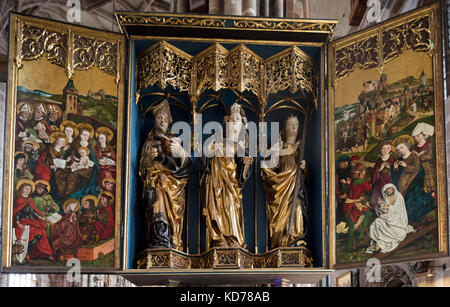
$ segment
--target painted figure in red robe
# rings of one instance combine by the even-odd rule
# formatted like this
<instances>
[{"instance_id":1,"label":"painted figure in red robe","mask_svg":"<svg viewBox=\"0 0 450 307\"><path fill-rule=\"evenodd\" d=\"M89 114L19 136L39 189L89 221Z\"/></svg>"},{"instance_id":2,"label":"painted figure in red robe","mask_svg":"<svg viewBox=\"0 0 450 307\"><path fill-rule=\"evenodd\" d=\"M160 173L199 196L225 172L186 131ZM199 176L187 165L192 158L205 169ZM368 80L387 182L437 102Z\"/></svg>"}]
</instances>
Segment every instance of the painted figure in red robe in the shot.
<instances>
[{"instance_id":1,"label":"painted figure in red robe","mask_svg":"<svg viewBox=\"0 0 450 307\"><path fill-rule=\"evenodd\" d=\"M33 259L48 259L54 261L53 252L49 244L47 236L45 218L42 217L42 213L36 206L31 196L35 188L34 183L30 180L24 179L17 182L17 196L14 202L13 213L13 218L15 234L16 238L27 241L28 243L26 259L28 263ZM27 226L29 226L29 231L28 240L24 239L23 236Z\"/></svg>"},{"instance_id":2,"label":"painted figure in red robe","mask_svg":"<svg viewBox=\"0 0 450 307\"><path fill-rule=\"evenodd\" d=\"M112 204L114 197L110 192L105 191L100 193L98 197L99 201L99 207L97 210L97 217L94 223L97 233L100 239L104 240L108 239L113 236L115 228L114 210L113 209Z\"/></svg>"}]
</instances>

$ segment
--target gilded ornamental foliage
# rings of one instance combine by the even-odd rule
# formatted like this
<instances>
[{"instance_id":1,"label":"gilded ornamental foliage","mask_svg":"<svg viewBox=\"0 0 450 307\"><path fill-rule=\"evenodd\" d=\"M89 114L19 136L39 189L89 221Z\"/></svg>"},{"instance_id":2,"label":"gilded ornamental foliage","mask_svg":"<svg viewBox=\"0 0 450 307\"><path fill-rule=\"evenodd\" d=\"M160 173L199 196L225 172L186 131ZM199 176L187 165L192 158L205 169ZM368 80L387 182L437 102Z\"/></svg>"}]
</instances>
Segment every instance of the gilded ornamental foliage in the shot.
<instances>
[{"instance_id":1,"label":"gilded ornamental foliage","mask_svg":"<svg viewBox=\"0 0 450 307\"><path fill-rule=\"evenodd\" d=\"M431 24L432 14L408 19L394 27L378 27L348 44L343 46L337 47L334 55L336 60L335 77L336 81L341 79L352 73L357 66L364 70L379 66L380 71L386 63L397 57L406 49L411 49L417 52L427 52L431 55L433 50L433 46L431 42Z\"/></svg>"},{"instance_id":2,"label":"gilded ornamental foliage","mask_svg":"<svg viewBox=\"0 0 450 307\"><path fill-rule=\"evenodd\" d=\"M192 56L164 41L160 41L146 51L138 60L138 68L137 93L148 87L156 85L163 89L169 84L179 91L187 91L193 100L197 98L207 89L218 91L222 89L232 89L239 92L250 91L260 99L264 111L267 96L282 91L288 90L292 93L299 91L306 95L311 95L315 100L317 96L317 67L311 58L297 47L291 47L264 60L242 43L230 51L218 43L213 44L197 55Z\"/></svg>"},{"instance_id":3,"label":"gilded ornamental foliage","mask_svg":"<svg viewBox=\"0 0 450 307\"><path fill-rule=\"evenodd\" d=\"M23 61L37 60L45 54L51 63L66 68L66 74L70 79L73 75L75 70L88 70L96 65L101 71L117 77L116 83L120 80L119 55L120 45L119 41L113 41L90 37L85 37L84 35L73 33L71 29L58 31L49 30L42 25L35 25L32 23L24 22L19 19L17 23L17 46L16 64L19 69L23 66Z\"/></svg>"}]
</instances>

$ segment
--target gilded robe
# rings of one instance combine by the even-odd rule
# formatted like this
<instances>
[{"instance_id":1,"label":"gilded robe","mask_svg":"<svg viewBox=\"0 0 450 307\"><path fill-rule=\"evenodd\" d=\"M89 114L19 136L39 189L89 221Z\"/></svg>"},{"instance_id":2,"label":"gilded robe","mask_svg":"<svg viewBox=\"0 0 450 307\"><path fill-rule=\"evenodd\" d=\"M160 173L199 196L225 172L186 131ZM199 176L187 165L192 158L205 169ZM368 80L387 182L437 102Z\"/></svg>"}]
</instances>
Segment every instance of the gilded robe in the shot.
<instances>
[{"instance_id":1,"label":"gilded robe","mask_svg":"<svg viewBox=\"0 0 450 307\"><path fill-rule=\"evenodd\" d=\"M398 185L398 191L404 196L405 196L407 189L419 172L421 167L419 158L415 153L411 153L407 158L403 158L402 161L406 163L406 167L399 168L400 174L398 180L397 187Z\"/></svg>"},{"instance_id":2,"label":"gilded robe","mask_svg":"<svg viewBox=\"0 0 450 307\"><path fill-rule=\"evenodd\" d=\"M144 183L144 193L143 197L146 210L147 234L147 240L149 248L174 248L179 250L183 250L182 234L183 220L185 208L185 189L192 166L191 160L188 156L177 158L171 156L164 148L163 143L174 138L169 135L158 135L153 129L149 134L145 142L141 153L140 166L140 175ZM152 156L152 151L156 152L156 156Z\"/></svg>"},{"instance_id":3,"label":"gilded robe","mask_svg":"<svg viewBox=\"0 0 450 307\"><path fill-rule=\"evenodd\" d=\"M435 178L436 170L434 155L433 145L427 140L422 147L416 146L415 150L419 155L420 161L425 173L424 184L424 193L430 193L436 190L436 182Z\"/></svg>"},{"instance_id":4,"label":"gilded robe","mask_svg":"<svg viewBox=\"0 0 450 307\"><path fill-rule=\"evenodd\" d=\"M266 208L272 249L279 247L288 247L305 237L306 231L305 225L306 209L306 192L302 184L304 173L297 164L298 150L298 145L292 145L284 142L283 147L295 146L295 151L290 155L280 157L279 166L272 169L266 168L262 168L262 177L266 194ZM295 195L295 187L296 183L300 185L297 195ZM294 205L294 209L292 208L293 204L293 197L295 197Z\"/></svg>"},{"instance_id":5,"label":"gilded robe","mask_svg":"<svg viewBox=\"0 0 450 307\"><path fill-rule=\"evenodd\" d=\"M245 165L244 158L236 157L226 157L223 153L223 156L217 156L210 158L203 157L203 167L204 173L201 180L202 194L202 202L203 208L202 213L205 219L206 225L206 249L213 247L237 247L246 248L244 232L244 219L243 214L242 191L243 187L251 172L251 165Z\"/></svg>"}]
</instances>

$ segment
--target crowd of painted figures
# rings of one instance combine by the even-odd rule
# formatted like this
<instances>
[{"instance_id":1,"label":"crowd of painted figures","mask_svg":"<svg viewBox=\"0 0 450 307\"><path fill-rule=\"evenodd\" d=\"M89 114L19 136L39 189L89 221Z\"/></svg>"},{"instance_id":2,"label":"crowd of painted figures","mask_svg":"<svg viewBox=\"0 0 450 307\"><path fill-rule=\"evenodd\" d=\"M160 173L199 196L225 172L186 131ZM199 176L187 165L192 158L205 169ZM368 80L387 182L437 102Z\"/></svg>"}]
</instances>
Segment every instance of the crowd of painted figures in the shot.
<instances>
[{"instance_id":1,"label":"crowd of painted figures","mask_svg":"<svg viewBox=\"0 0 450 307\"><path fill-rule=\"evenodd\" d=\"M114 133L111 128L102 125L96 129L90 123L84 122L79 123L69 120L63 120L62 111L57 105L24 101L18 104L15 132L14 181L13 234L14 238L13 253L18 263L28 263L38 259L47 259L58 262L64 250L93 246L113 237L115 225L116 155L115 147L112 143Z\"/></svg>"},{"instance_id":2,"label":"crowd of painted figures","mask_svg":"<svg viewBox=\"0 0 450 307\"><path fill-rule=\"evenodd\" d=\"M374 165L363 162L358 155L341 155L336 162L336 197L338 213L338 223L337 232L347 234L346 252L350 252L359 246L366 246L366 253L382 252L386 253L394 250L406 237L409 233L419 231L424 227L434 221L436 217L432 213L436 207L436 171L434 146L430 139L434 132L434 127L426 123L420 122L415 127L411 136L406 135L394 142L384 141L379 144L379 157ZM355 236L355 231L359 231L358 239Z\"/></svg>"}]
</instances>

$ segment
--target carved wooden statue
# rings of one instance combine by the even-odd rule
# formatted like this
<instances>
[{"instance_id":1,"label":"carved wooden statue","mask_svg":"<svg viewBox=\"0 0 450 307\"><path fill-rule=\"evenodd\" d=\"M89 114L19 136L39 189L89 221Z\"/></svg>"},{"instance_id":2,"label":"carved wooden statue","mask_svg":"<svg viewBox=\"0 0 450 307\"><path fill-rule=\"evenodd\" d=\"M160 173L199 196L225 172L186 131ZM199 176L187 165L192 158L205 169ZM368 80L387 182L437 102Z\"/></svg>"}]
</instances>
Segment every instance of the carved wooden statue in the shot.
<instances>
[{"instance_id":1,"label":"carved wooden statue","mask_svg":"<svg viewBox=\"0 0 450 307\"><path fill-rule=\"evenodd\" d=\"M147 242L149 248L173 248L182 251L183 245L181 238L185 205L185 188L192 166L192 162L188 154L181 145L178 139L171 135L169 128L172 123L172 119L168 102L165 100L153 109L153 113L155 120L154 128L150 131L144 144L141 154L139 172L144 184L143 195L143 201L146 212L147 232Z\"/></svg>"},{"instance_id":2,"label":"carved wooden statue","mask_svg":"<svg viewBox=\"0 0 450 307\"><path fill-rule=\"evenodd\" d=\"M304 177L306 170L306 165L303 159L303 153L302 146L298 140L299 122L297 116L290 116L285 122L284 129L281 134L279 149L279 156L278 165L273 168L262 168L262 177L266 194L267 216L269 223L269 232L272 248L306 245L304 240L306 233L306 224L308 200L307 193L304 181Z\"/></svg>"},{"instance_id":3,"label":"carved wooden statue","mask_svg":"<svg viewBox=\"0 0 450 307\"><path fill-rule=\"evenodd\" d=\"M207 150L207 156L212 158L203 157L203 163L204 173L201 180L203 213L206 223L206 248L215 247L237 247L246 248L244 233L244 223L243 214L242 191L244 184L251 174L252 158L247 156L247 152L248 142L245 131L247 120L244 110L236 103L231 108L229 116L226 116L224 120L225 128L225 140L223 140L211 143Z\"/></svg>"}]
</instances>

